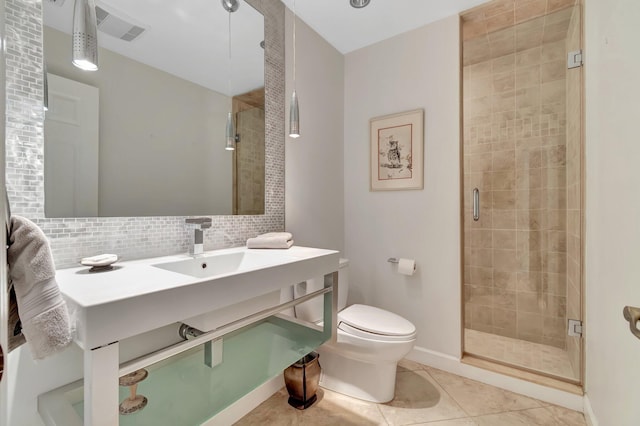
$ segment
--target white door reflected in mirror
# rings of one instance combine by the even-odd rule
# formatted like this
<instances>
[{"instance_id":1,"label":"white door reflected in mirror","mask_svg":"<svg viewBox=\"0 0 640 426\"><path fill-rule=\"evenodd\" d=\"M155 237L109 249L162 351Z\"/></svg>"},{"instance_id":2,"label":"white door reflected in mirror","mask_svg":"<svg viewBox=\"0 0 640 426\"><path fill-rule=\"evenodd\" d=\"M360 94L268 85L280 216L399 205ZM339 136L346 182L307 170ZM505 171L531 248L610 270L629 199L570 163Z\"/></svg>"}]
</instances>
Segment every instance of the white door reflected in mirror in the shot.
<instances>
[{"instance_id":1,"label":"white door reflected in mirror","mask_svg":"<svg viewBox=\"0 0 640 426\"><path fill-rule=\"evenodd\" d=\"M99 130L99 92L97 88L48 73L49 95L49 108L45 116L45 162L44 166L45 180L45 213L47 217L85 217L98 216Z\"/></svg>"}]
</instances>

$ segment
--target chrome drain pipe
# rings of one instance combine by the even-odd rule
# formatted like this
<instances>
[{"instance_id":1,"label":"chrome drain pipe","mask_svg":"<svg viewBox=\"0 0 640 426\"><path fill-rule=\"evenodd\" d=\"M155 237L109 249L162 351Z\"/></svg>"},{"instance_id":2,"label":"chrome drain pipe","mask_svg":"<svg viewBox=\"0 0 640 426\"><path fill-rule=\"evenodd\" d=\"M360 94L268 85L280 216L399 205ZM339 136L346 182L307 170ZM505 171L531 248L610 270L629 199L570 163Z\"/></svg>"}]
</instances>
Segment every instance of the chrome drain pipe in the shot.
<instances>
[{"instance_id":1,"label":"chrome drain pipe","mask_svg":"<svg viewBox=\"0 0 640 426\"><path fill-rule=\"evenodd\" d=\"M188 340L194 338L195 338L205 333L184 323L181 323L179 328L178 331L179 336L184 340Z\"/></svg>"}]
</instances>

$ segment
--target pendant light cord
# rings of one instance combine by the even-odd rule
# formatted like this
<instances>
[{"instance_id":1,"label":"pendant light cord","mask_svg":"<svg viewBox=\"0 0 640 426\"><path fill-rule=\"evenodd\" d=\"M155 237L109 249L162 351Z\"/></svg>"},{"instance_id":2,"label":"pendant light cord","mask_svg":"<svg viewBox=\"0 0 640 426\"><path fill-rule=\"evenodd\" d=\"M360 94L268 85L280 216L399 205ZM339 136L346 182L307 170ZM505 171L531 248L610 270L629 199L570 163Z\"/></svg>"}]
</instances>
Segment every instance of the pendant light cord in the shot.
<instances>
[{"instance_id":1,"label":"pendant light cord","mask_svg":"<svg viewBox=\"0 0 640 426\"><path fill-rule=\"evenodd\" d=\"M228 88L230 100L232 97L232 64L231 41L231 11L229 11L228 14L228 55L229 64L228 69Z\"/></svg>"},{"instance_id":2,"label":"pendant light cord","mask_svg":"<svg viewBox=\"0 0 640 426\"><path fill-rule=\"evenodd\" d=\"M297 18L296 9L296 0L293 0L293 11L294 15L293 26L293 75L294 91L295 93L297 87L296 86L296 22Z\"/></svg>"},{"instance_id":3,"label":"pendant light cord","mask_svg":"<svg viewBox=\"0 0 640 426\"><path fill-rule=\"evenodd\" d=\"M296 0L293 0L293 38L293 84L294 88L292 93L289 114L289 136L294 139L300 137L299 126L299 112L298 99L296 89L296 25L297 17L296 4Z\"/></svg>"}]
</instances>

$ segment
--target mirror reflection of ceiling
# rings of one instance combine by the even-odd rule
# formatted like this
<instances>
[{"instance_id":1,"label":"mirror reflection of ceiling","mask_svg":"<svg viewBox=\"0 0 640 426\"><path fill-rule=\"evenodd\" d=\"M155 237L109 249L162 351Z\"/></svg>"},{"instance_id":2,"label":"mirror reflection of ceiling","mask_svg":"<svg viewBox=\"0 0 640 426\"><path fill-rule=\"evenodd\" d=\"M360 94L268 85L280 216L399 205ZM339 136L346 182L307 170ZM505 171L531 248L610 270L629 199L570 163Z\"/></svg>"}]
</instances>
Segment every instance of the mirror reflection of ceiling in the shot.
<instances>
[{"instance_id":1,"label":"mirror reflection of ceiling","mask_svg":"<svg viewBox=\"0 0 640 426\"><path fill-rule=\"evenodd\" d=\"M98 30L98 42L100 46L228 96L247 92L263 86L264 76L263 51L259 43L264 40L263 16L246 2L241 1L240 8L231 15L231 54L231 94L229 90L228 14L218 0L174 0L170 2L157 0L105 0L96 2L96 6L114 17L145 30L132 41L125 41ZM48 0L43 3L45 25L71 35L74 0ZM116 20L105 19L104 24L115 30L121 29Z\"/></svg>"}]
</instances>

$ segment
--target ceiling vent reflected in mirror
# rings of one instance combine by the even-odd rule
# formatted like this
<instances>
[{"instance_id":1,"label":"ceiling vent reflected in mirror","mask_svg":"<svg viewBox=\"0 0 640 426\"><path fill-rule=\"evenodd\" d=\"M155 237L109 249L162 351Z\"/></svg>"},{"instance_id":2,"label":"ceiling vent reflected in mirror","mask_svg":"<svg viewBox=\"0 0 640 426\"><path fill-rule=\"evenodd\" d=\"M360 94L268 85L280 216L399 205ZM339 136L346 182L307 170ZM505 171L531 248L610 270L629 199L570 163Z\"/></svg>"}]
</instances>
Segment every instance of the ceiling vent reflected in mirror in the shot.
<instances>
[{"instance_id":1,"label":"ceiling vent reflected in mirror","mask_svg":"<svg viewBox=\"0 0 640 426\"><path fill-rule=\"evenodd\" d=\"M96 10L97 26L100 31L124 41L130 42L136 39L145 32L146 29L138 25L131 23L132 18L124 17L124 14L118 13L121 17L117 16L112 12L106 10L99 6L96 6Z\"/></svg>"}]
</instances>

